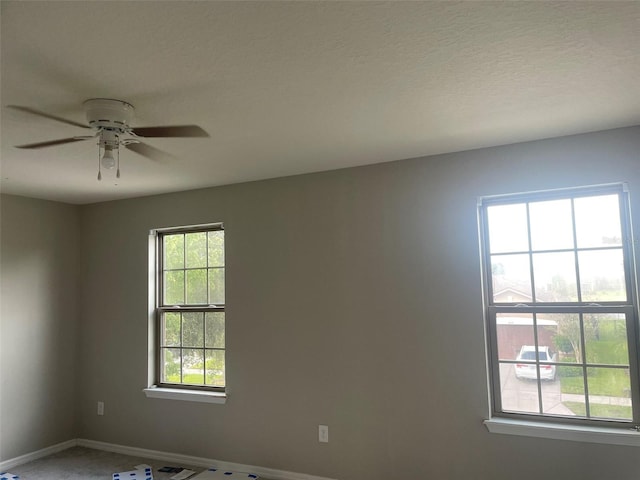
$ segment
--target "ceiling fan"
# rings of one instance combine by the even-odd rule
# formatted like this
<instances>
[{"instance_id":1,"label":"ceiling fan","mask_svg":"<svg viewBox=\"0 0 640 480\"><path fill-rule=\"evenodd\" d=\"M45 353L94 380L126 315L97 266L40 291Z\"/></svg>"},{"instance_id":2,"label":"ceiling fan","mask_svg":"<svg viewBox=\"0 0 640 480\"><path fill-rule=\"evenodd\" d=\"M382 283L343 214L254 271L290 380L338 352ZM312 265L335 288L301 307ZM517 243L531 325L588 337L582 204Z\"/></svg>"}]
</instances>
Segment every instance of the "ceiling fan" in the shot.
<instances>
[{"instance_id":1,"label":"ceiling fan","mask_svg":"<svg viewBox=\"0 0 640 480\"><path fill-rule=\"evenodd\" d=\"M142 142L140 138L197 137L209 137L208 133L198 126L194 125L160 126L131 128L131 121L134 115L134 107L129 103L121 100L96 98L87 100L83 104L86 114L88 125L59 117L24 106L8 105L7 107L85 129L91 129L95 131L94 135L75 136L67 138L15 146L24 149L37 149L96 138L98 147L98 181L102 178L101 170L117 168L116 178L120 178L119 159L119 149L121 145L129 150L152 159L159 159L166 155L162 151Z\"/></svg>"}]
</instances>

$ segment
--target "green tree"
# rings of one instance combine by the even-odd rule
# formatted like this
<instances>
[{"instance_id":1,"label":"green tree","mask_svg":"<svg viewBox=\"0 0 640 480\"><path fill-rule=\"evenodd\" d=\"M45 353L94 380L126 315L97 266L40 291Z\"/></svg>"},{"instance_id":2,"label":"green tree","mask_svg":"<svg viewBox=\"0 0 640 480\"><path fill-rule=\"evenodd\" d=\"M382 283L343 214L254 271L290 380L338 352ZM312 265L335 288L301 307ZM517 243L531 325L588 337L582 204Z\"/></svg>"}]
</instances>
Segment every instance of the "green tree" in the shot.
<instances>
[{"instance_id":1,"label":"green tree","mask_svg":"<svg viewBox=\"0 0 640 480\"><path fill-rule=\"evenodd\" d=\"M180 365L179 350L173 349L164 349L164 380L171 382L180 382Z\"/></svg>"},{"instance_id":2,"label":"green tree","mask_svg":"<svg viewBox=\"0 0 640 480\"><path fill-rule=\"evenodd\" d=\"M579 314L557 314L552 317L558 323L558 335L571 345L577 363L582 363L584 358L582 347L582 332L584 332L584 337L585 344L595 337L595 325L593 321L587 320L583 322L583 328L580 327Z\"/></svg>"},{"instance_id":3,"label":"green tree","mask_svg":"<svg viewBox=\"0 0 640 480\"><path fill-rule=\"evenodd\" d=\"M225 273L224 232L220 230L215 231L168 234L163 236L164 268L163 277L164 287L163 297L165 305L186 304L225 304Z\"/></svg>"}]
</instances>

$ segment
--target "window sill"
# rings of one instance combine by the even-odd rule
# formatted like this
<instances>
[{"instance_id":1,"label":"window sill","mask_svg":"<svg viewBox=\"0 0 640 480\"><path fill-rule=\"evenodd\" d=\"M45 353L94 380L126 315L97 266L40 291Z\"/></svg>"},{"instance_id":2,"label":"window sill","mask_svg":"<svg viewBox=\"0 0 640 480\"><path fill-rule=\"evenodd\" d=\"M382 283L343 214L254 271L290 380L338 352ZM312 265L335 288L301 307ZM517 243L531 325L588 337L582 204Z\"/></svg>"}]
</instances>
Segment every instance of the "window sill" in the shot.
<instances>
[{"instance_id":1,"label":"window sill","mask_svg":"<svg viewBox=\"0 0 640 480\"><path fill-rule=\"evenodd\" d=\"M484 421L485 426L492 433L544 438L584 442L631 446L640 446L640 433L630 428L626 429L562 424L508 419L502 418L493 418Z\"/></svg>"},{"instance_id":2,"label":"window sill","mask_svg":"<svg viewBox=\"0 0 640 480\"><path fill-rule=\"evenodd\" d=\"M143 390L147 398L155 398L195 402L219 404L226 404L227 394L222 392L217 392L193 390L162 388L152 386Z\"/></svg>"}]
</instances>

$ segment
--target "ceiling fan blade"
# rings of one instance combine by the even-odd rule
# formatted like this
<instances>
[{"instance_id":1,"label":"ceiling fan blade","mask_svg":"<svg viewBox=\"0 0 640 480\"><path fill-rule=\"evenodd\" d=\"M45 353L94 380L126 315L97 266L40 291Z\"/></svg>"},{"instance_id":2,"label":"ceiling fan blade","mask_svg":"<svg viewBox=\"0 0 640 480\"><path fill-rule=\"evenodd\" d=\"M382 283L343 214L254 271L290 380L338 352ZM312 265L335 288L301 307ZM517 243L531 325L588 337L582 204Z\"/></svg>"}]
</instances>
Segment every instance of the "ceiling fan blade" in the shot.
<instances>
[{"instance_id":1,"label":"ceiling fan blade","mask_svg":"<svg viewBox=\"0 0 640 480\"><path fill-rule=\"evenodd\" d=\"M60 122L82 128L92 128L88 126L88 125L52 115L47 113L43 112L27 107L12 105L7 105L7 108L9 108L21 111L39 116Z\"/></svg>"},{"instance_id":2,"label":"ceiling fan blade","mask_svg":"<svg viewBox=\"0 0 640 480\"><path fill-rule=\"evenodd\" d=\"M209 134L200 127L196 125L179 125L175 126L167 126L145 127L134 128L132 132L141 137L209 137Z\"/></svg>"},{"instance_id":3,"label":"ceiling fan blade","mask_svg":"<svg viewBox=\"0 0 640 480\"><path fill-rule=\"evenodd\" d=\"M144 143L139 143L133 143L125 144L124 147L134 152L153 160L159 161L168 160L174 157L170 154L161 150Z\"/></svg>"},{"instance_id":4,"label":"ceiling fan blade","mask_svg":"<svg viewBox=\"0 0 640 480\"><path fill-rule=\"evenodd\" d=\"M80 141L83 141L94 137L90 136L92 137L82 138L74 137L62 139L48 141L42 142L15 146L16 148L27 149L35 149L53 146L69 143Z\"/></svg>"}]
</instances>

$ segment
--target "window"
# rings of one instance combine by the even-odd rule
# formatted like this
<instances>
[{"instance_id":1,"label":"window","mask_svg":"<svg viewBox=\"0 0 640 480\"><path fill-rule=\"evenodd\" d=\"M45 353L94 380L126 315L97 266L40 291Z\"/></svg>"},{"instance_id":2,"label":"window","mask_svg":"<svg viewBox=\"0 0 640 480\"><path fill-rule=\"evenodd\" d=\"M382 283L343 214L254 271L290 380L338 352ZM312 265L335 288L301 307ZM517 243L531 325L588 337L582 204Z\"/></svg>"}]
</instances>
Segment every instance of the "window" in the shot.
<instances>
[{"instance_id":1,"label":"window","mask_svg":"<svg viewBox=\"0 0 640 480\"><path fill-rule=\"evenodd\" d=\"M224 232L222 224L156 230L156 329L157 334L156 383L158 387L182 388L224 391L225 387L225 273Z\"/></svg>"},{"instance_id":2,"label":"window","mask_svg":"<svg viewBox=\"0 0 640 480\"><path fill-rule=\"evenodd\" d=\"M499 417L628 428L640 423L640 389L638 373L638 339L635 279L627 193L622 184L482 198L479 204L488 349L493 415Z\"/></svg>"}]
</instances>

